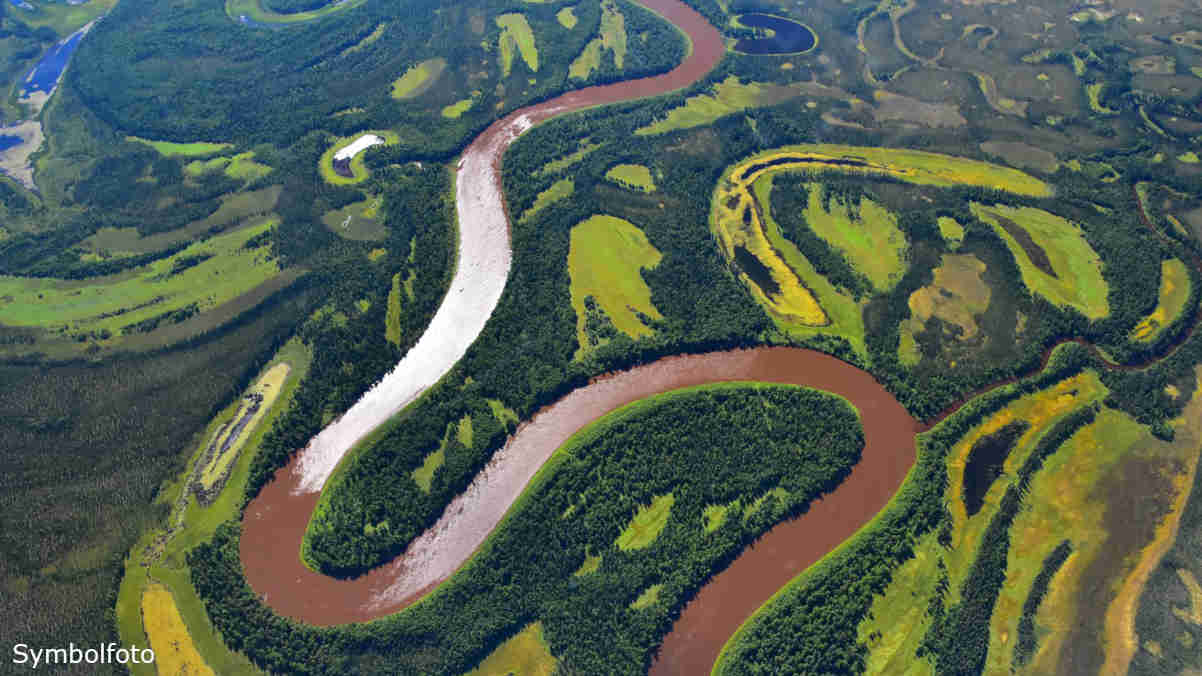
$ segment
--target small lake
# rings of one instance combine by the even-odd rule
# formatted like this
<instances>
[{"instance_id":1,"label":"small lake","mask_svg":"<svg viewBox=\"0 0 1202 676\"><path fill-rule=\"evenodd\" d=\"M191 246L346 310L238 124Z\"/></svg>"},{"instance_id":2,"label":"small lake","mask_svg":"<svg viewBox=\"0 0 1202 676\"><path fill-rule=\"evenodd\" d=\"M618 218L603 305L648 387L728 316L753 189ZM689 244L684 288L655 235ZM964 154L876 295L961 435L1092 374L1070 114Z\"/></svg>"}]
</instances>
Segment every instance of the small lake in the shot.
<instances>
[{"instance_id":1,"label":"small lake","mask_svg":"<svg viewBox=\"0 0 1202 676\"><path fill-rule=\"evenodd\" d=\"M23 140L21 137L13 135L0 134L0 153L21 144Z\"/></svg>"},{"instance_id":2,"label":"small lake","mask_svg":"<svg viewBox=\"0 0 1202 676\"><path fill-rule=\"evenodd\" d=\"M34 92L40 91L49 94L55 87L71 56L87 31L85 27L52 47L34 67L26 78L21 95L26 96Z\"/></svg>"},{"instance_id":3,"label":"small lake","mask_svg":"<svg viewBox=\"0 0 1202 676\"><path fill-rule=\"evenodd\" d=\"M771 30L772 37L741 39L735 44L733 49L738 52L755 55L784 54L793 54L808 51L817 44L817 35L808 27L798 22L771 15L755 13L737 16L738 21L746 27Z\"/></svg>"}]
</instances>

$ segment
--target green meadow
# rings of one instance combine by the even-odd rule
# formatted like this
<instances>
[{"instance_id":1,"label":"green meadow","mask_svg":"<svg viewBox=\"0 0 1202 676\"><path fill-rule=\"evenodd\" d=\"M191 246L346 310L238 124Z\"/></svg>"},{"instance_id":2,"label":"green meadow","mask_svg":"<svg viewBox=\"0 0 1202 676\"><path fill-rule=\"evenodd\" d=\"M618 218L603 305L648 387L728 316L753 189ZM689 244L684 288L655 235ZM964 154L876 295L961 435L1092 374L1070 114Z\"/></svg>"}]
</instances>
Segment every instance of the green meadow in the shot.
<instances>
[{"instance_id":1,"label":"green meadow","mask_svg":"<svg viewBox=\"0 0 1202 676\"><path fill-rule=\"evenodd\" d=\"M633 338L649 335L653 330L645 325L636 312L640 312L654 319L663 317L651 302L651 291L639 271L657 266L662 256L637 226L613 216L595 215L575 226L571 231L568 263L571 281L570 290L572 306L576 310L578 339L582 350L587 344L585 298L592 296L618 330Z\"/></svg>"},{"instance_id":2,"label":"green meadow","mask_svg":"<svg viewBox=\"0 0 1202 676\"><path fill-rule=\"evenodd\" d=\"M507 77L511 74L516 50L532 73L537 73L539 69L539 56L532 30L524 14L516 13L508 13L496 17L495 21L497 26L502 30L499 40L499 46L501 54L501 64L503 76Z\"/></svg>"},{"instance_id":3,"label":"green meadow","mask_svg":"<svg viewBox=\"0 0 1202 676\"><path fill-rule=\"evenodd\" d=\"M619 164L610 168L605 174L606 178L625 187L645 193L654 192L657 188L649 168L643 165L633 164Z\"/></svg>"}]
</instances>

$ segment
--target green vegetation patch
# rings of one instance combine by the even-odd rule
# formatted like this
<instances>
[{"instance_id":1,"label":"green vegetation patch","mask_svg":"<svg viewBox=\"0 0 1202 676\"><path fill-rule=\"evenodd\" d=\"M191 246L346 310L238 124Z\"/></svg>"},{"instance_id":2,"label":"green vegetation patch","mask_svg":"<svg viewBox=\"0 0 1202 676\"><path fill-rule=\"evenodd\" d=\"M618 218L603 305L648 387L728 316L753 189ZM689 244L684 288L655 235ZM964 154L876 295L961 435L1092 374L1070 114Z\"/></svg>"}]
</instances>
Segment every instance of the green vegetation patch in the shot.
<instances>
[{"instance_id":1,"label":"green vegetation patch","mask_svg":"<svg viewBox=\"0 0 1202 676\"><path fill-rule=\"evenodd\" d=\"M444 107L441 111L441 115L445 118L450 119L456 119L460 117L474 106L477 101L482 95L481 91L475 90L469 98L463 99Z\"/></svg>"},{"instance_id":2,"label":"green vegetation patch","mask_svg":"<svg viewBox=\"0 0 1202 676\"><path fill-rule=\"evenodd\" d=\"M632 164L619 164L610 168L605 174L606 178L630 189L646 193L653 192L657 189L650 169L644 165Z\"/></svg>"},{"instance_id":3,"label":"green vegetation patch","mask_svg":"<svg viewBox=\"0 0 1202 676\"><path fill-rule=\"evenodd\" d=\"M1161 332L1180 316L1188 303L1191 287L1188 271L1184 263L1178 258L1161 261L1161 278L1158 303L1154 311L1139 322L1133 329L1130 335L1133 340L1144 342L1151 342L1159 336Z\"/></svg>"},{"instance_id":4,"label":"green vegetation patch","mask_svg":"<svg viewBox=\"0 0 1202 676\"><path fill-rule=\"evenodd\" d=\"M490 398L486 400L496 420L504 424L511 422L516 425L520 420L516 412L498 399Z\"/></svg>"},{"instance_id":5,"label":"green vegetation patch","mask_svg":"<svg viewBox=\"0 0 1202 676\"><path fill-rule=\"evenodd\" d=\"M426 92L438 79L446 67L447 63L445 59L440 57L425 60L411 67L399 78L392 84L391 97L397 100L412 99Z\"/></svg>"},{"instance_id":6,"label":"green vegetation patch","mask_svg":"<svg viewBox=\"0 0 1202 676\"><path fill-rule=\"evenodd\" d=\"M565 28L571 30L578 24L578 19L574 12L574 7L564 7L557 12L556 17L559 23Z\"/></svg>"},{"instance_id":7,"label":"green vegetation patch","mask_svg":"<svg viewBox=\"0 0 1202 676\"><path fill-rule=\"evenodd\" d=\"M412 477L424 493L429 493L435 472L445 463L447 449L453 433L455 435L455 439L461 446L470 448L473 436L472 418L468 415L460 419L457 423L449 424L438 448L426 456L422 465L412 472Z\"/></svg>"},{"instance_id":8,"label":"green vegetation patch","mask_svg":"<svg viewBox=\"0 0 1202 676\"><path fill-rule=\"evenodd\" d=\"M988 308L992 292L982 276L986 269L985 264L972 254L960 255L947 254L942 257L940 266L935 269L932 283L913 292L908 301L911 317L900 326L901 341L899 348L899 358L909 366L918 361L916 334L922 332L931 318L938 318L951 331L950 340L969 341L976 339L979 333L977 319Z\"/></svg>"},{"instance_id":9,"label":"green vegetation patch","mask_svg":"<svg viewBox=\"0 0 1202 676\"><path fill-rule=\"evenodd\" d=\"M267 247L245 248L246 243L273 228L277 221L269 219L254 226L219 235L191 245L174 255L114 276L81 280L0 276L0 296L9 301L0 306L0 324L42 328L76 334L111 336L150 331L159 325L175 323L228 302L277 276L281 270Z\"/></svg>"},{"instance_id":10,"label":"green vegetation patch","mask_svg":"<svg viewBox=\"0 0 1202 676\"><path fill-rule=\"evenodd\" d=\"M775 104L799 96L799 89L757 82L742 83L736 75L730 75L724 80L713 85L710 92L687 98L683 105L670 110L664 118L636 130L635 135L652 135L707 125L722 117L747 109Z\"/></svg>"},{"instance_id":11,"label":"green vegetation patch","mask_svg":"<svg viewBox=\"0 0 1202 676\"><path fill-rule=\"evenodd\" d=\"M592 297L616 328L633 339L652 334L646 318L657 320L663 317L651 302L651 292L640 271L657 266L662 256L638 227L627 221L609 215L595 215L575 226L571 231L568 264L571 279L570 288L571 303L577 314L577 335L581 349L592 344L587 328L586 298Z\"/></svg>"},{"instance_id":12,"label":"green vegetation patch","mask_svg":"<svg viewBox=\"0 0 1202 676\"><path fill-rule=\"evenodd\" d=\"M199 157L216 154L233 146L229 143L195 142L183 143L164 141L156 141L130 136L126 140L140 143L150 146L166 157Z\"/></svg>"},{"instance_id":13,"label":"green vegetation patch","mask_svg":"<svg viewBox=\"0 0 1202 676\"><path fill-rule=\"evenodd\" d=\"M206 160L195 160L184 166L185 173L191 176L197 176L216 171L222 171L226 176L247 181L251 181L265 176L273 171L271 167L254 161L254 151L250 151L232 156L221 156Z\"/></svg>"},{"instance_id":14,"label":"green vegetation patch","mask_svg":"<svg viewBox=\"0 0 1202 676\"><path fill-rule=\"evenodd\" d=\"M654 497L650 505L641 506L632 519L619 535L615 542L619 549L625 551L643 549L653 544L665 527L676 499L673 493Z\"/></svg>"},{"instance_id":15,"label":"green vegetation patch","mask_svg":"<svg viewBox=\"0 0 1202 676\"><path fill-rule=\"evenodd\" d=\"M663 588L663 583L653 585L647 588L630 604L630 608L636 610L649 607L657 603L660 593Z\"/></svg>"},{"instance_id":16,"label":"green vegetation patch","mask_svg":"<svg viewBox=\"0 0 1202 676\"><path fill-rule=\"evenodd\" d=\"M624 17L613 0L602 0L601 5L602 13L598 36L590 41L569 67L569 77L584 80L600 67L604 54L607 50L612 54L617 70L623 70L627 49L627 38Z\"/></svg>"},{"instance_id":17,"label":"green vegetation patch","mask_svg":"<svg viewBox=\"0 0 1202 676\"><path fill-rule=\"evenodd\" d=\"M524 14L518 13L507 13L496 17L495 23L502 30L499 40L499 46L501 54L501 64L503 76L508 77L511 73L516 49L532 73L537 73L539 69L539 56L532 30Z\"/></svg>"},{"instance_id":18,"label":"green vegetation patch","mask_svg":"<svg viewBox=\"0 0 1202 676\"><path fill-rule=\"evenodd\" d=\"M369 195L367 199L347 205L339 209L331 210L322 216L323 224L341 237L356 241L382 241L388 236L388 230L379 214L383 200L382 196Z\"/></svg>"},{"instance_id":19,"label":"green vegetation patch","mask_svg":"<svg viewBox=\"0 0 1202 676\"><path fill-rule=\"evenodd\" d=\"M317 9L308 11L289 13L281 13L273 11L263 6L262 0L226 0L225 6L226 14L235 21L240 21L242 16L258 23L279 24L298 23L316 20L333 13L351 9L363 4L367 0L334 0Z\"/></svg>"},{"instance_id":20,"label":"green vegetation patch","mask_svg":"<svg viewBox=\"0 0 1202 676\"><path fill-rule=\"evenodd\" d=\"M532 217L547 207L572 195L574 191L574 182L572 178L563 178L554 182L546 189L539 193L530 208L523 212L519 220L523 221Z\"/></svg>"},{"instance_id":21,"label":"green vegetation patch","mask_svg":"<svg viewBox=\"0 0 1202 676\"><path fill-rule=\"evenodd\" d=\"M719 505L710 505L705 507L702 514L703 520L703 528L704 532L709 533L716 531L725 523L729 513L733 511L737 513L739 509L739 501L737 500L730 503Z\"/></svg>"},{"instance_id":22,"label":"green vegetation patch","mask_svg":"<svg viewBox=\"0 0 1202 676\"><path fill-rule=\"evenodd\" d=\"M1105 86L1104 82L1089 83L1085 87L1090 108L1094 112L1098 114L1109 116L1118 114L1119 111L1105 106L1101 102L1101 96Z\"/></svg>"},{"instance_id":23,"label":"green vegetation patch","mask_svg":"<svg viewBox=\"0 0 1202 676\"><path fill-rule=\"evenodd\" d=\"M1092 321L1109 315L1108 286L1103 276L1101 259L1087 241L1079 225L1048 212L1031 207L1016 208L998 204L987 206L973 201L970 208L977 218L991 225L1008 246L1019 265L1023 280L1027 287L1057 305L1075 308Z\"/></svg>"},{"instance_id":24,"label":"green vegetation patch","mask_svg":"<svg viewBox=\"0 0 1202 676\"><path fill-rule=\"evenodd\" d=\"M399 136L394 132L386 130L369 130L352 136L337 138L332 144L322 155L319 161L319 170L322 177L326 182L336 185L349 185L359 183L367 179L370 173L365 164L364 158L370 147L359 152L350 160L351 177L342 176L334 171L332 162L335 155L344 148L351 145L365 135L374 135L383 139L383 146L393 145L399 142Z\"/></svg>"},{"instance_id":25,"label":"green vegetation patch","mask_svg":"<svg viewBox=\"0 0 1202 676\"><path fill-rule=\"evenodd\" d=\"M270 411L282 389L290 370L289 364L280 363L269 370L258 379L243 398L234 417L218 430L217 434L213 436L205 452L206 458L199 476L199 486L202 491L210 491L227 477L234 460L247 440Z\"/></svg>"},{"instance_id":26,"label":"green vegetation patch","mask_svg":"<svg viewBox=\"0 0 1202 676\"><path fill-rule=\"evenodd\" d=\"M963 240L965 233L964 227L956 219L946 216L942 216L937 218L937 223L940 233L943 238L953 249L957 248Z\"/></svg>"},{"instance_id":27,"label":"green vegetation patch","mask_svg":"<svg viewBox=\"0 0 1202 676\"><path fill-rule=\"evenodd\" d=\"M858 204L849 204L835 196L824 199L824 189L821 183L812 183L807 186L809 194L809 205L804 215L807 223L821 237L845 255L854 268L866 276L878 290L887 291L895 285L905 271L908 246L905 236L898 227L896 214L869 199L861 199Z\"/></svg>"},{"instance_id":28,"label":"green vegetation patch","mask_svg":"<svg viewBox=\"0 0 1202 676\"><path fill-rule=\"evenodd\" d=\"M552 654L544 636L542 622L536 622L529 625L520 632L500 645L478 666L463 676L506 676L510 675L533 676L554 676L558 663Z\"/></svg>"},{"instance_id":29,"label":"green vegetation patch","mask_svg":"<svg viewBox=\"0 0 1202 676\"><path fill-rule=\"evenodd\" d=\"M599 570L602 560L602 556L589 554L581 565L573 574L574 577L582 577L593 573Z\"/></svg>"},{"instance_id":30,"label":"green vegetation patch","mask_svg":"<svg viewBox=\"0 0 1202 676\"><path fill-rule=\"evenodd\" d=\"M598 144L589 143L588 139L583 139L580 143L578 149L562 157L547 163L538 170L537 174L541 176L558 172L563 170L577 163L583 159L589 154L601 146Z\"/></svg>"}]
</instances>

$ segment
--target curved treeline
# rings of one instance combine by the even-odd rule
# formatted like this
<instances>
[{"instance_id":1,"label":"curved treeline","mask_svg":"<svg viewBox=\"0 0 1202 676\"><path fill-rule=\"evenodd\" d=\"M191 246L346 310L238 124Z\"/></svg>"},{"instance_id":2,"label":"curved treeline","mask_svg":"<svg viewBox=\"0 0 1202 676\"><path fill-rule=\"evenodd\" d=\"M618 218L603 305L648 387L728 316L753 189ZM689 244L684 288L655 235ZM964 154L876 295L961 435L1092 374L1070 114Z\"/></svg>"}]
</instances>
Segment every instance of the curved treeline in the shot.
<instances>
[{"instance_id":1,"label":"curved treeline","mask_svg":"<svg viewBox=\"0 0 1202 676\"><path fill-rule=\"evenodd\" d=\"M400 613L368 624L326 630L309 627L276 616L258 600L241 575L235 526L223 526L212 543L199 546L188 555L194 583L228 646L247 652L265 670L302 674L389 673L455 674L466 670L528 622L541 619L552 651L567 667L588 674L642 674L679 609L712 574L726 566L743 548L781 519L804 512L812 499L838 486L860 457L864 439L856 412L843 398L807 388L784 385L729 383L675 391L626 406L576 435L548 463L475 558L429 599ZM647 548L622 551L614 541L639 508L670 492L675 499L664 530ZM705 530L704 508L740 501L712 533ZM629 604L651 585L662 585L655 604L635 610ZM574 576L589 555L602 557L596 572Z\"/></svg>"},{"instance_id":2,"label":"curved treeline","mask_svg":"<svg viewBox=\"0 0 1202 676\"><path fill-rule=\"evenodd\" d=\"M1018 626L1018 635L1014 648L1013 664L1018 668L1028 664L1038 648L1039 637L1036 631L1035 616L1050 586L1052 580L1063 565L1073 550L1070 540L1065 539L1043 561L1040 572L1033 582L1029 593L1024 603Z\"/></svg>"}]
</instances>

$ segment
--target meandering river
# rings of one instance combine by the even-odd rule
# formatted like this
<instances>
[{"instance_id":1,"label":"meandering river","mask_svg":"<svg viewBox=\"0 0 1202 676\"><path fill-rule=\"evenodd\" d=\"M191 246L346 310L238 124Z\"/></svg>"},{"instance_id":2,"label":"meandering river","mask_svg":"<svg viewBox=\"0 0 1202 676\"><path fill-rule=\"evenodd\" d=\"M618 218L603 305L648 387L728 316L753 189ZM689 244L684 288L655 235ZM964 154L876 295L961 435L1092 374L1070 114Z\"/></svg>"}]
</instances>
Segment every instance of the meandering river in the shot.
<instances>
[{"instance_id":1,"label":"meandering river","mask_svg":"<svg viewBox=\"0 0 1202 676\"><path fill-rule=\"evenodd\" d=\"M707 673L719 649L736 628L777 589L872 518L899 487L915 458L913 436L920 426L870 374L826 354L795 348L762 348L673 357L597 379L538 412L515 433L464 493L454 500L434 527L415 540L403 555L355 580L335 580L307 569L298 557L304 533L325 482L352 446L413 401L452 368L479 335L502 295L511 263L508 219L501 189L501 158L511 142L532 126L557 114L674 91L699 80L716 64L726 50L720 34L697 13L677 0L645 0L641 3L659 13L689 36L693 46L684 63L665 75L575 91L513 113L492 125L469 145L459 161L456 198L460 237L457 270L444 300L423 336L395 368L342 416L310 441L245 510L240 552L248 583L276 612L319 626L369 620L397 612L452 575L482 544L542 464L573 433L619 406L651 395L698 384L747 380L805 385L840 394L859 409L865 432L865 453L847 480L803 515L772 530L704 588L688 606L665 643L653 674Z\"/></svg>"}]
</instances>

